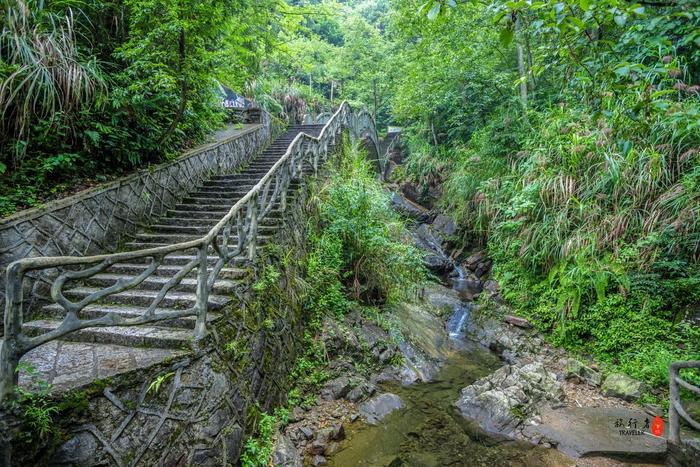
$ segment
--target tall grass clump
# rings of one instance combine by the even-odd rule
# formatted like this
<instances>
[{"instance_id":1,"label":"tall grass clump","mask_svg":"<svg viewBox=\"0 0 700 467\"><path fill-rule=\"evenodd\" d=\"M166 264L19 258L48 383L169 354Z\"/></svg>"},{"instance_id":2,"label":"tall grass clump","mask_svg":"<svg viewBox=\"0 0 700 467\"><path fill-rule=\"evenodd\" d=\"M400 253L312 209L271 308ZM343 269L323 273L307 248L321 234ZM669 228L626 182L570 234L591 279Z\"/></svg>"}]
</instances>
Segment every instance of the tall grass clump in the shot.
<instances>
[{"instance_id":1,"label":"tall grass clump","mask_svg":"<svg viewBox=\"0 0 700 467\"><path fill-rule=\"evenodd\" d=\"M409 297L417 288L424 276L420 255L408 239L403 222L391 208L389 196L382 188L364 150L345 141L343 145L343 155L336 164L331 166L329 178L320 188L313 201L317 208L317 215L312 217L313 229L311 254L308 263L309 282L313 285L312 303L337 314L342 314L351 300L366 305L379 305Z\"/></svg>"}]
</instances>

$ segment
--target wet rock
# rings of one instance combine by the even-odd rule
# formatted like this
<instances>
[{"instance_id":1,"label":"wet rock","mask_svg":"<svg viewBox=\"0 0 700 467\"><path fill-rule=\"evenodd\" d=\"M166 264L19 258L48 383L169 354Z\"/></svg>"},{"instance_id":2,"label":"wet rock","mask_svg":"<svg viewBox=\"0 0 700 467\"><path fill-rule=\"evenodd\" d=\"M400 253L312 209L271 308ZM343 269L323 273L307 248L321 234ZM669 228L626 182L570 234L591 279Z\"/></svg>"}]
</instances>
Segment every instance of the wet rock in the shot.
<instances>
[{"instance_id":1,"label":"wet rock","mask_svg":"<svg viewBox=\"0 0 700 467\"><path fill-rule=\"evenodd\" d=\"M507 435L512 434L523 421L535 413L544 403L561 399L563 394L554 374L547 371L540 361L527 364L515 365L506 365L487 377L481 379L463 389L459 398L455 404L459 409L462 415L477 422L481 428L488 432Z\"/></svg>"},{"instance_id":2,"label":"wet rock","mask_svg":"<svg viewBox=\"0 0 700 467\"><path fill-rule=\"evenodd\" d=\"M391 196L392 207L402 215L416 219L420 218L426 215L428 211L426 208L407 198L398 193L392 193Z\"/></svg>"},{"instance_id":3,"label":"wet rock","mask_svg":"<svg viewBox=\"0 0 700 467\"><path fill-rule=\"evenodd\" d=\"M332 456L340 450L340 444L336 442L331 442L327 447L325 453L328 456Z\"/></svg>"},{"instance_id":4,"label":"wet rock","mask_svg":"<svg viewBox=\"0 0 700 467\"><path fill-rule=\"evenodd\" d=\"M492 263L489 259L488 261L481 262L477 264L476 268L474 269L474 273L477 277L481 278L488 274L491 270Z\"/></svg>"},{"instance_id":5,"label":"wet rock","mask_svg":"<svg viewBox=\"0 0 700 467\"><path fill-rule=\"evenodd\" d=\"M327 460L324 456L320 455L314 455L311 461L311 465L315 467L320 466L327 465Z\"/></svg>"},{"instance_id":6,"label":"wet rock","mask_svg":"<svg viewBox=\"0 0 700 467\"><path fill-rule=\"evenodd\" d=\"M527 329L533 328L531 324L528 320L524 318L511 315L507 315L504 317L504 321L509 324L520 328Z\"/></svg>"},{"instance_id":7,"label":"wet rock","mask_svg":"<svg viewBox=\"0 0 700 467\"><path fill-rule=\"evenodd\" d=\"M327 444L325 439L318 439L318 438L312 442L310 449L311 454L322 454L325 452Z\"/></svg>"},{"instance_id":8,"label":"wet rock","mask_svg":"<svg viewBox=\"0 0 700 467\"><path fill-rule=\"evenodd\" d=\"M442 274L447 273L453 269L454 265L453 261L446 255L442 249L442 239L434 233L430 226L426 224L422 224L415 230L414 235L417 246L427 252L424 258L424 263L427 268L436 273Z\"/></svg>"},{"instance_id":9,"label":"wet rock","mask_svg":"<svg viewBox=\"0 0 700 467\"><path fill-rule=\"evenodd\" d=\"M274 466L295 467L301 467L302 464L299 453L290 439L284 435L279 435L276 442L275 448L272 455L272 462Z\"/></svg>"},{"instance_id":10,"label":"wet rock","mask_svg":"<svg viewBox=\"0 0 700 467\"><path fill-rule=\"evenodd\" d=\"M321 398L325 400L336 400L344 397L353 388L350 379L346 376L341 376L326 383L321 391Z\"/></svg>"},{"instance_id":11,"label":"wet rock","mask_svg":"<svg viewBox=\"0 0 700 467\"><path fill-rule=\"evenodd\" d=\"M468 270L475 271L480 263L481 263L486 259L486 255L484 251L477 251L466 258L463 264Z\"/></svg>"},{"instance_id":12,"label":"wet rock","mask_svg":"<svg viewBox=\"0 0 700 467\"><path fill-rule=\"evenodd\" d=\"M593 386L599 386L601 382L601 373L589 367L576 359L567 359L564 370L565 378L573 380L580 383L586 383Z\"/></svg>"},{"instance_id":13,"label":"wet rock","mask_svg":"<svg viewBox=\"0 0 700 467\"><path fill-rule=\"evenodd\" d=\"M58 450L53 461L58 464L65 465L89 465L98 448L97 443L93 435L87 432L81 432L73 437L62 445Z\"/></svg>"},{"instance_id":14,"label":"wet rock","mask_svg":"<svg viewBox=\"0 0 700 467\"><path fill-rule=\"evenodd\" d=\"M461 298L465 301L472 301L482 292L483 288L482 281L475 276L471 275L469 277L453 280L453 288L458 291Z\"/></svg>"},{"instance_id":15,"label":"wet rock","mask_svg":"<svg viewBox=\"0 0 700 467\"><path fill-rule=\"evenodd\" d=\"M443 315L450 314L456 306L461 306L461 301L458 292L452 289L443 286L439 284L432 283L425 286L424 293L423 292L424 301L431 306L438 309L438 314Z\"/></svg>"},{"instance_id":16,"label":"wet rock","mask_svg":"<svg viewBox=\"0 0 700 467\"><path fill-rule=\"evenodd\" d=\"M376 386L372 384L367 382L363 382L358 385L349 392L345 398L350 401L354 402L358 402L375 393L376 391Z\"/></svg>"},{"instance_id":17,"label":"wet rock","mask_svg":"<svg viewBox=\"0 0 700 467\"><path fill-rule=\"evenodd\" d=\"M531 425L524 428L523 433L526 437L540 437L547 442L556 445L559 450L575 458L596 455L605 455L623 458L636 458L651 461L663 460L667 450L666 433L659 437L642 434L643 426L651 417L640 410L615 407L572 407L559 410L543 410L543 423L536 426ZM641 434L629 434L639 431Z\"/></svg>"},{"instance_id":18,"label":"wet rock","mask_svg":"<svg viewBox=\"0 0 700 467\"><path fill-rule=\"evenodd\" d=\"M433 221L431 226L433 231L437 233L441 237L445 239L454 235L457 230L457 226L454 220L451 218L442 214L438 214Z\"/></svg>"},{"instance_id":19,"label":"wet rock","mask_svg":"<svg viewBox=\"0 0 700 467\"><path fill-rule=\"evenodd\" d=\"M612 373L604 381L601 389L605 395L610 396L618 397L628 401L633 401L638 399L646 389L646 386L641 382L620 373Z\"/></svg>"},{"instance_id":20,"label":"wet rock","mask_svg":"<svg viewBox=\"0 0 700 467\"><path fill-rule=\"evenodd\" d=\"M439 274L443 274L449 272L453 267L452 261L445 256L433 253L429 253L423 257L423 263L426 268L435 273Z\"/></svg>"},{"instance_id":21,"label":"wet rock","mask_svg":"<svg viewBox=\"0 0 700 467\"><path fill-rule=\"evenodd\" d=\"M361 405L360 404L359 410L361 415L366 419L368 423L373 425L376 424L384 418L390 413L402 407L403 405L401 398L397 395L390 393L385 393L374 397Z\"/></svg>"},{"instance_id":22,"label":"wet rock","mask_svg":"<svg viewBox=\"0 0 700 467\"><path fill-rule=\"evenodd\" d=\"M342 423L339 423L332 425L331 430L332 428L332 432L330 434L330 439L336 441L340 441L344 439L345 437L345 432L344 427Z\"/></svg>"},{"instance_id":23,"label":"wet rock","mask_svg":"<svg viewBox=\"0 0 700 467\"><path fill-rule=\"evenodd\" d=\"M390 311L395 318L403 338L399 344L403 359L399 372L399 378L405 385L418 381L430 381L438 371L442 362L446 360L450 354L451 350L449 337L443 322L432 309L424 304L400 303L393 306Z\"/></svg>"},{"instance_id":24,"label":"wet rock","mask_svg":"<svg viewBox=\"0 0 700 467\"><path fill-rule=\"evenodd\" d=\"M299 431L304 438L308 440L312 438L313 436L313 430L311 427L307 426L303 426L299 428Z\"/></svg>"},{"instance_id":25,"label":"wet rock","mask_svg":"<svg viewBox=\"0 0 700 467\"><path fill-rule=\"evenodd\" d=\"M305 413L303 409L297 406L293 408L287 420L291 423L295 423L304 419L305 415Z\"/></svg>"}]
</instances>

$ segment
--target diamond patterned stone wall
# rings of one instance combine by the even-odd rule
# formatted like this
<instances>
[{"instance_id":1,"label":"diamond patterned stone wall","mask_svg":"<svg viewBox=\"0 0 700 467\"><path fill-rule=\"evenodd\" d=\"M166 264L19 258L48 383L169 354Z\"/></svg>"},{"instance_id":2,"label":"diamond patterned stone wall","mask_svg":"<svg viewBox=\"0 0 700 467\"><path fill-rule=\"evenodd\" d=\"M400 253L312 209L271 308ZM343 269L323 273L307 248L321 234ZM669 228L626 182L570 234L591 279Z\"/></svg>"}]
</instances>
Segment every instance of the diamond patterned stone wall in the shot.
<instances>
[{"instance_id":1,"label":"diamond patterned stone wall","mask_svg":"<svg viewBox=\"0 0 700 467\"><path fill-rule=\"evenodd\" d=\"M11 262L22 258L40 256L82 256L114 252L125 239L150 219L161 215L178 202L183 195L212 176L231 172L258 152L270 139L276 130L266 113L262 113L260 124L247 125L240 131L233 135L191 151L174 161L144 170L111 183L48 204L43 207L24 211L0 222L0 264L2 281L0 285L0 304L4 309L5 293L5 269ZM30 309L33 302L49 295L44 276L33 274L25 283L25 297L31 297L32 302L26 304Z\"/></svg>"},{"instance_id":2,"label":"diamond patterned stone wall","mask_svg":"<svg viewBox=\"0 0 700 467\"><path fill-rule=\"evenodd\" d=\"M102 466L220 466L237 465L246 438L253 433L255 413L269 411L285 403L292 382L290 378L302 341L304 319L299 309L283 300L274 306L266 307L264 313L250 313L250 305L228 306L221 320L217 321L201 351L184 353L160 364L106 379L84 393L87 400L62 420L62 444L48 448L43 440L27 439L30 445L14 446L13 458L18 464ZM305 245L310 189L307 185L295 196L273 241L283 251L299 251ZM255 301L252 279L242 284L241 295ZM260 255L258 264L271 264L281 268L279 257ZM115 353L115 361L128 357Z\"/></svg>"}]
</instances>

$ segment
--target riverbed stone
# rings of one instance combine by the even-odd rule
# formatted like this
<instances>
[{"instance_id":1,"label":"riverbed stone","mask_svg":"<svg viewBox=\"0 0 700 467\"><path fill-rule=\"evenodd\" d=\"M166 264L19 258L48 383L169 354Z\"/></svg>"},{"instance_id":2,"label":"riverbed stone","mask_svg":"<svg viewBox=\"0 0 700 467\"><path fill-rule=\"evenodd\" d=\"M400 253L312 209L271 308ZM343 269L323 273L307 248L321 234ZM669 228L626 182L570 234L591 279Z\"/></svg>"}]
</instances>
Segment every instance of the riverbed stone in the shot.
<instances>
[{"instance_id":1,"label":"riverbed stone","mask_svg":"<svg viewBox=\"0 0 700 467\"><path fill-rule=\"evenodd\" d=\"M633 401L638 399L646 389L646 385L645 384L626 375L619 373L612 373L606 377L601 388L605 395L617 397L629 401Z\"/></svg>"},{"instance_id":2,"label":"riverbed stone","mask_svg":"<svg viewBox=\"0 0 700 467\"><path fill-rule=\"evenodd\" d=\"M601 382L601 373L593 369L576 359L571 358L566 360L564 371L566 379L570 379L582 383L584 382L592 386L599 386Z\"/></svg>"},{"instance_id":3,"label":"riverbed stone","mask_svg":"<svg viewBox=\"0 0 700 467\"><path fill-rule=\"evenodd\" d=\"M455 404L463 416L474 421L484 430L490 433L509 435L513 433L525 419L535 414L544 403L561 400L563 394L554 374L546 370L541 362L533 362L528 364L512 365L506 365L490 375L479 380L463 389L459 398Z\"/></svg>"},{"instance_id":4,"label":"riverbed stone","mask_svg":"<svg viewBox=\"0 0 700 467\"><path fill-rule=\"evenodd\" d=\"M340 376L326 383L321 391L321 398L325 400L336 400L344 397L352 389L352 384L349 377L345 376Z\"/></svg>"},{"instance_id":5,"label":"riverbed stone","mask_svg":"<svg viewBox=\"0 0 700 467\"><path fill-rule=\"evenodd\" d=\"M663 460L666 454L667 444L666 440L668 424L664 423L664 432L661 437L651 435L648 428L644 428L647 421L651 422L652 417L641 410L615 407L570 407L556 410L546 409L542 410L542 423L538 425L528 425L522 432L529 437L540 437L556 444L559 450L575 458L593 455L603 455L626 459L630 458L651 462Z\"/></svg>"},{"instance_id":6,"label":"riverbed stone","mask_svg":"<svg viewBox=\"0 0 700 467\"><path fill-rule=\"evenodd\" d=\"M302 465L301 458L298 451L292 442L286 435L279 434L277 440L272 456L272 462L274 466L287 467L301 467Z\"/></svg>"},{"instance_id":7,"label":"riverbed stone","mask_svg":"<svg viewBox=\"0 0 700 467\"><path fill-rule=\"evenodd\" d=\"M431 225L433 230L441 236L443 240L454 235L457 231L457 226L454 219L443 214L438 214L433 221Z\"/></svg>"},{"instance_id":8,"label":"riverbed stone","mask_svg":"<svg viewBox=\"0 0 700 467\"><path fill-rule=\"evenodd\" d=\"M374 397L359 406L359 410L361 415L366 419L367 423L374 425L378 423L392 412L403 407L403 403L401 399L398 395L391 393L385 393Z\"/></svg>"},{"instance_id":9,"label":"riverbed stone","mask_svg":"<svg viewBox=\"0 0 700 467\"><path fill-rule=\"evenodd\" d=\"M402 214L408 217L417 218L425 215L428 211L426 208L416 203L399 193L393 192L391 196L392 207Z\"/></svg>"}]
</instances>

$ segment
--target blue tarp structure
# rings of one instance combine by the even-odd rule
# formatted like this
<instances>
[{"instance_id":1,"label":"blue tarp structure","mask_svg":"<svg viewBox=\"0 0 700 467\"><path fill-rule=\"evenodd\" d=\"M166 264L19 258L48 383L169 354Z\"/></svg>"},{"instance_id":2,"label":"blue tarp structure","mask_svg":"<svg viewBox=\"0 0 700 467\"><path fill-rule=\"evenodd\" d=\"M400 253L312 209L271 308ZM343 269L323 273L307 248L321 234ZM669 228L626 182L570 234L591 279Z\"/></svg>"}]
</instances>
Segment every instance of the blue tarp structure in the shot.
<instances>
[{"instance_id":1,"label":"blue tarp structure","mask_svg":"<svg viewBox=\"0 0 700 467\"><path fill-rule=\"evenodd\" d=\"M219 84L219 91L221 98L222 105L224 108L235 109L249 109L255 107L255 105L253 101L242 96L236 93L236 92L220 83Z\"/></svg>"}]
</instances>

